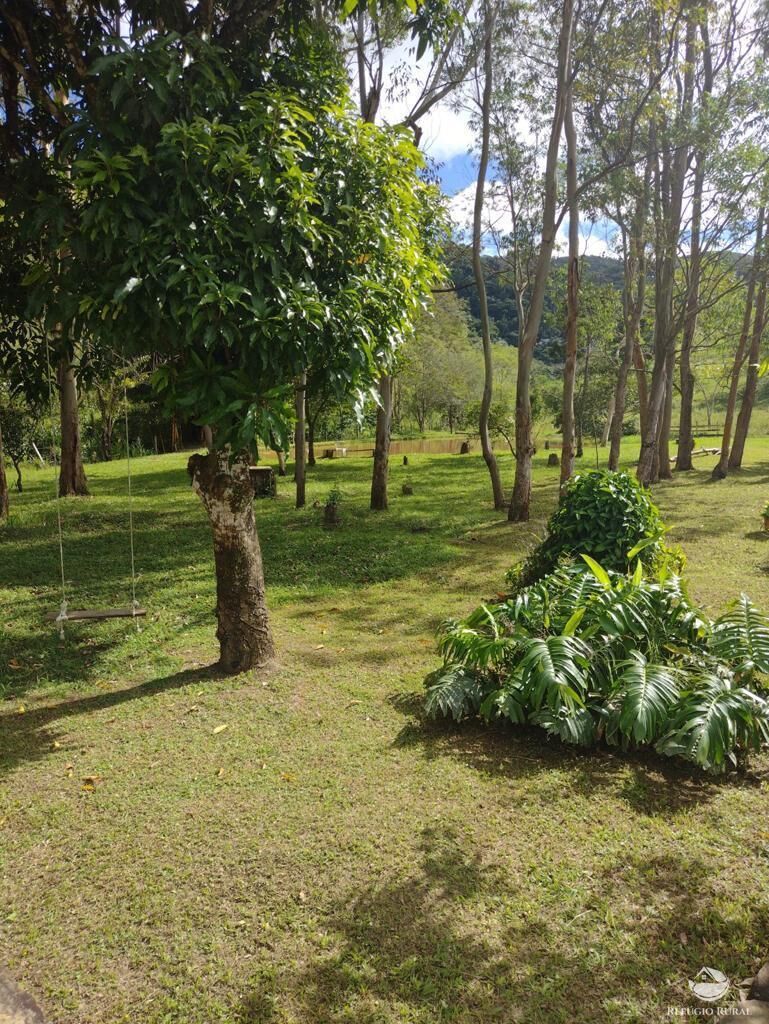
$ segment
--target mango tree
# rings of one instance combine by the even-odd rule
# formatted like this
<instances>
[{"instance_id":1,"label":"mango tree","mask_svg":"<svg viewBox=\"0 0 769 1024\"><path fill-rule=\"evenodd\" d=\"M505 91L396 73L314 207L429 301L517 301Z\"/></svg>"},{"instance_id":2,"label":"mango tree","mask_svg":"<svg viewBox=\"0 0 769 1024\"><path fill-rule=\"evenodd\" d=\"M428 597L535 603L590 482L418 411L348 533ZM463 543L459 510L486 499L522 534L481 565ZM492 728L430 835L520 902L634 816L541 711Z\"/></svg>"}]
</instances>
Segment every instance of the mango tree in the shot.
<instances>
[{"instance_id":1,"label":"mango tree","mask_svg":"<svg viewBox=\"0 0 769 1024\"><path fill-rule=\"evenodd\" d=\"M55 318L59 294L77 298L77 328L130 357L156 350L167 358L152 380L170 410L212 427L214 443L210 453L191 457L188 470L212 525L216 569L218 630L222 669L233 673L266 663L274 652L267 614L262 560L254 519L248 453L256 441L286 443L295 383L308 366L324 365L328 379L341 395L357 388L362 396L388 368L437 274L436 256L440 222L434 191L417 176L421 161L406 129L386 131L359 120L350 104L343 70L323 40L301 32L289 46L255 58L229 59L226 52L198 36L161 35L135 47L118 49L94 65L94 98L73 122L64 155L69 170L67 202L41 203L31 221L37 236L64 256L53 289L44 270L30 276L31 301Z\"/></svg>"}]
</instances>

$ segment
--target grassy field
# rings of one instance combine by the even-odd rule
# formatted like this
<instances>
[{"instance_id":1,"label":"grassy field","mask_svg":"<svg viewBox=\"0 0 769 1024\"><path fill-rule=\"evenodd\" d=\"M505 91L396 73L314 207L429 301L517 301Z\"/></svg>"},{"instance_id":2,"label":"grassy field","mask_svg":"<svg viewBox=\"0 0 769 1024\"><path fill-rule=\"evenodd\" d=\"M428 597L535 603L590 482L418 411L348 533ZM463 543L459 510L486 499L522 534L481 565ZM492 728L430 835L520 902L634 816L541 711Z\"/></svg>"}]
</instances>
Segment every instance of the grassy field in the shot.
<instances>
[{"instance_id":1,"label":"grassy field","mask_svg":"<svg viewBox=\"0 0 769 1024\"><path fill-rule=\"evenodd\" d=\"M425 723L420 716L422 677L437 665L433 634L442 617L463 612L502 587L504 571L532 545L556 499L557 473L537 455L532 524L510 527L492 508L481 456L416 456L392 469L392 508L382 515L367 511L370 460L320 462L311 472L308 509L293 510L290 480L257 510L280 662L269 675L221 679L209 670L215 656L212 560L202 509L189 489L182 455L135 461L138 597L150 613L138 634L130 621L70 625L63 644L42 614L58 605L55 503L51 471L33 471L0 538L0 869L0 962L37 996L55 1024L546 1024L662 1022L671 1007L692 1006L686 982L705 964L740 980L769 958L769 758L757 758L748 775L714 783L655 759L575 751L526 731ZM664 515L687 554L693 595L714 611L742 590L769 610L769 534L760 533L760 511L769 497L769 438L750 442L745 471L717 485L707 482L711 459L655 492ZM71 606L127 604L130 599L124 463L89 467L93 497L65 503L65 553ZM317 507L333 485L343 490L342 529L324 532ZM513 474L509 456L501 461L507 485Z\"/></svg>"}]
</instances>

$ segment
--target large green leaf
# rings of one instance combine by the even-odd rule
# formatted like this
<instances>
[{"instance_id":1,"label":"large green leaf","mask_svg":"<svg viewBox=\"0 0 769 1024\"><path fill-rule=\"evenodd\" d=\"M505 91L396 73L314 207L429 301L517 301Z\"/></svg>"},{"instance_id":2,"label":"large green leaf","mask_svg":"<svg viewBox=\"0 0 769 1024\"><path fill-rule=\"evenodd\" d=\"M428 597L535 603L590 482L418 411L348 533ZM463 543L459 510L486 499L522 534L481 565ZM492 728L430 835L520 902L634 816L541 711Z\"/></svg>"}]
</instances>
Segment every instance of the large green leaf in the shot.
<instances>
[{"instance_id":1,"label":"large green leaf","mask_svg":"<svg viewBox=\"0 0 769 1024\"><path fill-rule=\"evenodd\" d=\"M452 716L457 723L469 714L478 710L485 696L488 685L477 675L460 666L448 666L440 669L428 676L425 682L427 689L425 709L429 717Z\"/></svg>"},{"instance_id":2,"label":"large green leaf","mask_svg":"<svg viewBox=\"0 0 769 1024\"><path fill-rule=\"evenodd\" d=\"M617 679L610 700L610 706L616 714L619 732L627 738L639 743L649 743L657 739L664 728L669 710L678 697L680 689L674 674L663 665L648 663L643 654L637 652L629 660L619 666L621 673Z\"/></svg>"},{"instance_id":3,"label":"large green leaf","mask_svg":"<svg viewBox=\"0 0 769 1024\"><path fill-rule=\"evenodd\" d=\"M714 622L710 645L711 650L740 676L752 677L754 672L769 673L769 619L754 606L746 595L742 594L729 611Z\"/></svg>"},{"instance_id":4,"label":"large green leaf","mask_svg":"<svg viewBox=\"0 0 769 1024\"><path fill-rule=\"evenodd\" d=\"M710 772L722 772L730 763L735 764L740 750L755 749L769 740L769 706L765 700L743 687L736 686L730 678L708 675L697 679L672 710L672 716L669 730L657 744L657 749L667 756L682 756Z\"/></svg>"},{"instance_id":5,"label":"large green leaf","mask_svg":"<svg viewBox=\"0 0 769 1024\"><path fill-rule=\"evenodd\" d=\"M549 636L545 638L531 638L521 643L522 656L516 668L524 688L534 709L538 710L545 705L555 712L564 707L572 709L583 704L586 691L586 672L590 649L584 641L572 636Z\"/></svg>"}]
</instances>

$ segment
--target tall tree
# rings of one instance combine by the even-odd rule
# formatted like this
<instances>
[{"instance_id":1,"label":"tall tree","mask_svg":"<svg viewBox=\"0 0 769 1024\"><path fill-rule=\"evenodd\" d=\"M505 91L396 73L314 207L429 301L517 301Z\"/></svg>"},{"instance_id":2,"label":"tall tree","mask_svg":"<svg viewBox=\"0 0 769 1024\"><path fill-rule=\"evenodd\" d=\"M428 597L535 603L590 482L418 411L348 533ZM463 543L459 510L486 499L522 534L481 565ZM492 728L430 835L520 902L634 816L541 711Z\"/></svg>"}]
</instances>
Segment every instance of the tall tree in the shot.
<instances>
[{"instance_id":1,"label":"tall tree","mask_svg":"<svg viewBox=\"0 0 769 1024\"><path fill-rule=\"evenodd\" d=\"M748 354L746 379L732 445L727 465L727 470L737 469L741 467L755 401L760 366L761 344L769 319L769 310L767 306L767 295L769 275L769 240L765 236L758 278L758 283L751 337L751 346Z\"/></svg>"},{"instance_id":2,"label":"tall tree","mask_svg":"<svg viewBox=\"0 0 769 1024\"><path fill-rule=\"evenodd\" d=\"M484 199L490 148L491 110L493 83L493 36L497 12L491 5L491 0L485 0L483 7L482 29L484 38L483 46L482 83L479 107L480 150L473 213L472 252L473 269L480 307L480 318L484 363L484 383L479 415L479 433L483 457L489 472L495 509L504 508L504 495L499 468L493 449L489 427L489 418L493 395L493 372L491 331L485 280L482 260Z\"/></svg>"},{"instance_id":3,"label":"tall tree","mask_svg":"<svg viewBox=\"0 0 769 1024\"><path fill-rule=\"evenodd\" d=\"M16 228L35 235L42 256L26 279L30 311L53 322L76 321L97 344L113 344L130 356L156 350L167 358L152 379L168 406L213 427L213 451L191 457L189 471L212 528L217 579L217 614L222 668L230 673L261 665L273 655L248 467L254 441L276 435L285 447L294 381L306 366L324 363L340 392L367 386L391 361L394 343L407 335L438 270L434 255L440 225L433 190L417 178L420 159L407 134L362 123L349 107L343 71L319 32L290 28L270 46L233 55L196 34L181 37L163 32L109 55L93 78L94 99L80 108L61 159L67 171L49 203L15 207ZM60 254L55 282L49 279L50 253Z\"/></svg>"},{"instance_id":4,"label":"tall tree","mask_svg":"<svg viewBox=\"0 0 769 1024\"><path fill-rule=\"evenodd\" d=\"M719 459L711 474L714 480L723 479L728 473L728 465L732 436L732 430L741 373L751 333L756 289L761 271L761 256L764 244L766 209L762 204L758 211L753 256L746 294L742 327L734 354L726 405L724 425Z\"/></svg>"}]
</instances>

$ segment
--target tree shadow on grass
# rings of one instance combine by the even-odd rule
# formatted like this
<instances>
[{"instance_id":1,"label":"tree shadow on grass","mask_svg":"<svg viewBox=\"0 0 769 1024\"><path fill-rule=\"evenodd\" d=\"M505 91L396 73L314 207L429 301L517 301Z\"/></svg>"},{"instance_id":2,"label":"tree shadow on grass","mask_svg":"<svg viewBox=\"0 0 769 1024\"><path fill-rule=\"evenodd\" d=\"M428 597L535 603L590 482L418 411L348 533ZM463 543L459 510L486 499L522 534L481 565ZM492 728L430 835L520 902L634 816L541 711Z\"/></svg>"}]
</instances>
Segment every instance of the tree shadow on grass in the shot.
<instances>
[{"instance_id":1,"label":"tree shadow on grass","mask_svg":"<svg viewBox=\"0 0 769 1024\"><path fill-rule=\"evenodd\" d=\"M130 701L150 698L160 693L223 677L216 665L199 668L184 670L124 688L63 701L19 713L14 707L0 715L0 774L10 771L23 763L42 759L52 751L57 735L52 725L75 716L91 714L111 709Z\"/></svg>"},{"instance_id":2,"label":"tree shadow on grass","mask_svg":"<svg viewBox=\"0 0 769 1024\"><path fill-rule=\"evenodd\" d=\"M536 727L512 726L502 723L487 725L477 720L469 720L460 724L426 719L423 712L423 694L415 693L394 695L390 700L391 705L409 718L394 740L393 746L419 748L426 760L453 758L485 775L515 780L557 772L558 786L569 785L578 793L588 796L596 790L609 790L638 814L663 817L711 801L724 786L755 789L763 785L760 775L751 773L735 774L722 778L705 777L683 763L663 758L652 750L624 751L603 746L585 749L564 744Z\"/></svg>"},{"instance_id":3,"label":"tree shadow on grass","mask_svg":"<svg viewBox=\"0 0 769 1024\"><path fill-rule=\"evenodd\" d=\"M703 962L713 963L735 978L750 969L745 949L765 950L769 932L765 901L744 905L742 915L729 916L719 904L718 875L705 860L684 855L614 853L600 872L561 894L520 865L485 848L482 842L444 826L423 828L416 858L334 902L320 918L327 942L303 962L267 964L254 978L236 1017L237 1024L268 1024L291 1019L323 1024L378 1024L395 1020L497 1024L523 1021L535 1024L611 1024L662 1019L666 1007L690 1004L686 979L695 977ZM579 877L579 836L574 839L574 875ZM546 856L532 836L532 857Z\"/></svg>"}]
</instances>

